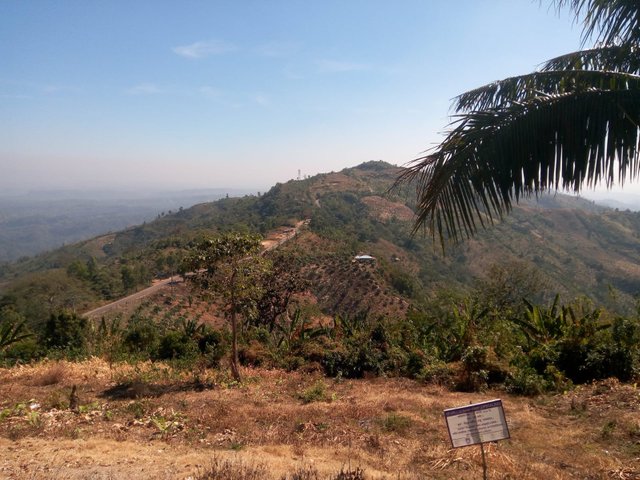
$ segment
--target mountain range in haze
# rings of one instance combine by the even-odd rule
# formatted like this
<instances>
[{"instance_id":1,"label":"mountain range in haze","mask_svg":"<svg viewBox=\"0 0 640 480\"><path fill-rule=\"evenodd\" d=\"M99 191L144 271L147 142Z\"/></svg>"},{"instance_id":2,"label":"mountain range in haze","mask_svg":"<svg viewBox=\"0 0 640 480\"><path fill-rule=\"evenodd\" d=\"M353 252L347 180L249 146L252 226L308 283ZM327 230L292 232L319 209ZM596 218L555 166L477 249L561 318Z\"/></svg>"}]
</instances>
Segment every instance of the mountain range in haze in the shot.
<instances>
[{"instance_id":1,"label":"mountain range in haze","mask_svg":"<svg viewBox=\"0 0 640 480\"><path fill-rule=\"evenodd\" d=\"M151 220L161 215L200 203L213 201L227 196L240 196L251 192L244 189L232 189L217 188L179 191L147 191L125 190L116 191L62 190L41 190L24 193L0 194L0 263L14 261L21 257L30 256L68 244L106 233L116 231Z\"/></svg>"}]
</instances>

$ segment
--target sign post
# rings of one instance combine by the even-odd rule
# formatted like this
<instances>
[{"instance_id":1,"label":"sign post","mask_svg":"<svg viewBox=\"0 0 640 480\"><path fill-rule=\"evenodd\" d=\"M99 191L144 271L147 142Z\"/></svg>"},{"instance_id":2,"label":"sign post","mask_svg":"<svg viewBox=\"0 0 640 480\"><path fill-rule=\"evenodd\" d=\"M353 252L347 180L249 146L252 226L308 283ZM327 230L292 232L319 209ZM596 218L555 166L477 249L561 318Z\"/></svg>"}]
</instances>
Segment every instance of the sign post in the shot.
<instances>
[{"instance_id":1,"label":"sign post","mask_svg":"<svg viewBox=\"0 0 640 480\"><path fill-rule=\"evenodd\" d=\"M480 444L483 464L483 479L487 480L487 467L483 443L510 438L509 432L501 400L497 399L461 407L446 409L444 413L449 435L453 448L457 448Z\"/></svg>"}]
</instances>

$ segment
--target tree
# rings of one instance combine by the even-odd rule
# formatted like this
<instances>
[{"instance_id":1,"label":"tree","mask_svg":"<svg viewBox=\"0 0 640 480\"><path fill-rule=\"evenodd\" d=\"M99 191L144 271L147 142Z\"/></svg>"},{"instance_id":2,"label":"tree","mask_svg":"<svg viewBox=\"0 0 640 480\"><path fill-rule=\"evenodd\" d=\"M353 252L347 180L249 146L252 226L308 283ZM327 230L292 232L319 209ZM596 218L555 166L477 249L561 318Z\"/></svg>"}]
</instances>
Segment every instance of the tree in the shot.
<instances>
[{"instance_id":1,"label":"tree","mask_svg":"<svg viewBox=\"0 0 640 480\"><path fill-rule=\"evenodd\" d=\"M257 314L256 324L266 326L271 333L277 325L280 318L284 315L288 321L288 311L290 303L294 295L302 292L308 288L308 282L303 279L300 273L301 264L300 255L275 251L271 256L272 264L264 279L264 286L262 294L257 303Z\"/></svg>"},{"instance_id":2,"label":"tree","mask_svg":"<svg viewBox=\"0 0 640 480\"><path fill-rule=\"evenodd\" d=\"M221 303L226 315L230 319L232 334L232 351L231 368L233 376L237 381L241 380L238 364L238 349L237 344L238 334L237 315L247 315L255 309L256 301L262 294L261 278L268 263L261 255L261 237L257 235L231 233L204 240L192 247L182 266L183 274L195 287L212 296Z\"/></svg>"},{"instance_id":3,"label":"tree","mask_svg":"<svg viewBox=\"0 0 640 480\"><path fill-rule=\"evenodd\" d=\"M426 226L444 244L446 239L457 241L475 234L479 225L483 227L506 214L523 197L551 190L566 190L578 192L585 186L591 187L603 183L609 186L636 178L640 172L638 145L640 137L640 3L636 0L554 0L558 8L568 6L583 23L582 44L594 39L596 47L567 54L546 62L539 71L495 82L457 96L454 107L458 114L444 140L433 152L415 160L397 182L416 181L418 196L416 230Z\"/></svg>"}]
</instances>

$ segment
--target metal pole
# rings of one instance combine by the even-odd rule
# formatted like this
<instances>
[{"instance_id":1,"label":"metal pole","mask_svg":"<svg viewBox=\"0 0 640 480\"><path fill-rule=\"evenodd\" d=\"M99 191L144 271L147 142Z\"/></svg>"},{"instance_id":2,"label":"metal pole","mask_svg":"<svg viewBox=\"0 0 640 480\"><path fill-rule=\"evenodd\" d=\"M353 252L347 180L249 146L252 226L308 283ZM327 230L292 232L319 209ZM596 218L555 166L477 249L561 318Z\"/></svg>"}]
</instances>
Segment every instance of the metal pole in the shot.
<instances>
[{"instance_id":1,"label":"metal pole","mask_svg":"<svg viewBox=\"0 0 640 480\"><path fill-rule=\"evenodd\" d=\"M488 480L487 467L485 453L483 444L481 441L480 445L482 458L483 470L483 480Z\"/></svg>"}]
</instances>

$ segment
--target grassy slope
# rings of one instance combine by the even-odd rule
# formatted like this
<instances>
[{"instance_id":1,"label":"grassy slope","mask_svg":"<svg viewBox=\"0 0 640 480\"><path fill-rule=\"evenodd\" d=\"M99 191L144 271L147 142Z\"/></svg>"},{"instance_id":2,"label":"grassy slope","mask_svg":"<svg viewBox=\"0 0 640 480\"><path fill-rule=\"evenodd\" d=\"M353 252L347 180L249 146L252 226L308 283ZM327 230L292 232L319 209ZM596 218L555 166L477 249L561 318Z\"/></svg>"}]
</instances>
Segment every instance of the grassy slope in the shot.
<instances>
[{"instance_id":1,"label":"grassy slope","mask_svg":"<svg viewBox=\"0 0 640 480\"><path fill-rule=\"evenodd\" d=\"M11 453L0 461L1 476L14 479L145 478L186 478L209 464L214 457L264 464L271 479L302 466L314 466L324 477L346 465L363 467L368 478L407 479L477 479L482 475L479 447L451 450L442 413L445 408L502 397L512 439L487 445L489 478L516 478L520 480L587 478L635 478L640 474L637 411L640 399L636 388L609 381L579 388L569 394L534 398L514 397L495 390L479 394L451 393L440 387L400 379L328 380L309 374L245 369L246 383L234 387L220 371L199 371L200 384L194 384L194 374L179 373L164 365L114 365L95 359L81 363L48 363L0 371L0 446ZM78 385L81 412L76 415L67 409L71 385ZM200 391L195 387L203 383L208 387Z\"/></svg>"}]
</instances>

